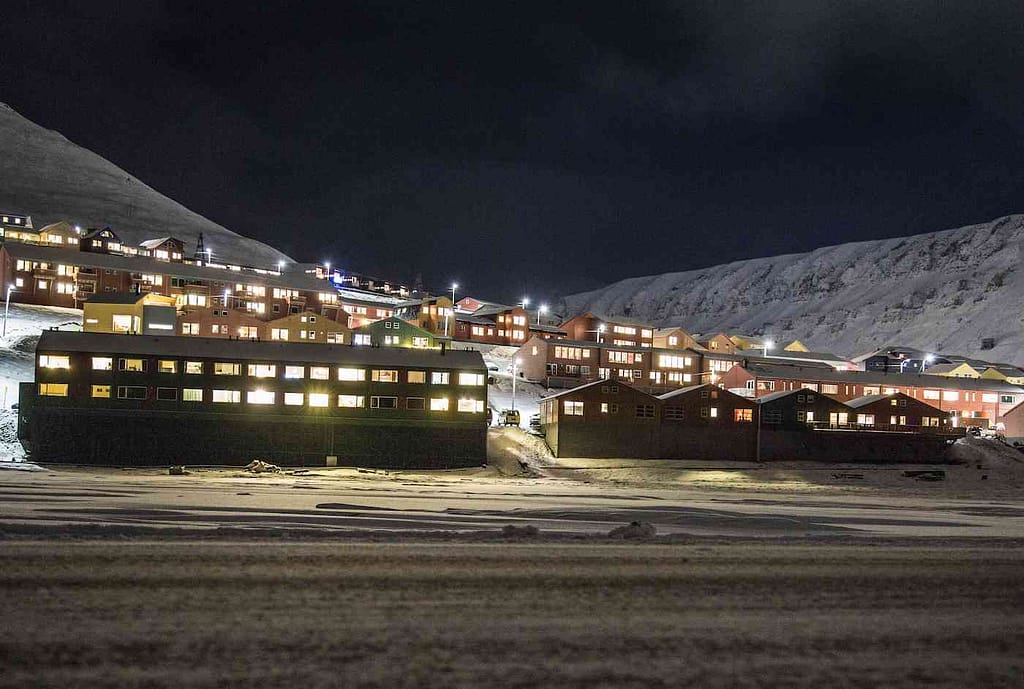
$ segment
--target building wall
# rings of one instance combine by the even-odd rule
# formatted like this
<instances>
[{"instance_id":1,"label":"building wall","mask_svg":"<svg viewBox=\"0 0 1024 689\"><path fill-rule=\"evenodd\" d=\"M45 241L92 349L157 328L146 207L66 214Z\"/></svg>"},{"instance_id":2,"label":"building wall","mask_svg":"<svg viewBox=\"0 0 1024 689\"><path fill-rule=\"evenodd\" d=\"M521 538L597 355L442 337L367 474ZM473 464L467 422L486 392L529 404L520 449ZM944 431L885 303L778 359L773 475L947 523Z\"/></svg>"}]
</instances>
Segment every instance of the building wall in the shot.
<instances>
[{"instance_id":1,"label":"building wall","mask_svg":"<svg viewBox=\"0 0 1024 689\"><path fill-rule=\"evenodd\" d=\"M248 366L264 362L230 357L196 359L110 352L74 353L68 355L69 368L46 368L37 357L36 387L24 406L31 413L24 425L22 438L29 441L35 461L123 465L210 464L244 464L257 458L289 465L325 465L327 455L336 455L340 465L435 468L480 465L486 460L486 373L480 368L481 385L462 385L458 378L459 370L388 365L383 369L399 371L397 383L373 381L373 364L348 364L366 371L363 381L338 381L331 365L293 362L306 372L302 379L285 379L283 362L273 362L277 369L272 377L251 376ZM238 390L239 402L213 402L212 390ZM215 375L216 361L239 363L238 375ZM327 366L331 373L329 380L311 379L310 365ZM336 402L339 395L362 397L362 407L343 407ZM121 359L143 359L145 371L122 370ZM94 370L93 356L109 356L112 360L110 370ZM373 408L373 397L396 398L396 408ZM248 393L275 394L273 404L254 404ZM310 393L327 394L327 407L310 407ZM43 394L50 384L67 385L65 397ZM284 393L302 393L303 405L286 406ZM433 371L448 372L449 384L430 383ZM429 399L449 399L448 410L431 410ZM92 397L93 385L108 386L110 397ZM185 401L185 389L202 391L200 401ZM459 411L458 400L475 400L472 411ZM140 399L120 398L121 388L138 392ZM411 381L411 371L424 371L426 383ZM201 364L201 373L188 373L189 360ZM173 370L165 370L163 362L174 361ZM343 356L337 365L346 367Z\"/></svg>"},{"instance_id":2,"label":"building wall","mask_svg":"<svg viewBox=\"0 0 1024 689\"><path fill-rule=\"evenodd\" d=\"M761 431L761 461L817 461L840 462L945 464L950 462L947 442L949 436L927 434L872 432L815 430L774 430L764 426Z\"/></svg>"},{"instance_id":3,"label":"building wall","mask_svg":"<svg viewBox=\"0 0 1024 689\"><path fill-rule=\"evenodd\" d=\"M922 426L922 417L938 418L942 426L949 426L948 412L944 412L935 407L905 395L894 395L890 397L857 407L852 409L851 413L856 415L869 414L874 416L875 424L879 426L886 426L893 425L892 416L898 417L895 424L914 427ZM906 417L906 424L899 424L900 417Z\"/></svg>"}]
</instances>

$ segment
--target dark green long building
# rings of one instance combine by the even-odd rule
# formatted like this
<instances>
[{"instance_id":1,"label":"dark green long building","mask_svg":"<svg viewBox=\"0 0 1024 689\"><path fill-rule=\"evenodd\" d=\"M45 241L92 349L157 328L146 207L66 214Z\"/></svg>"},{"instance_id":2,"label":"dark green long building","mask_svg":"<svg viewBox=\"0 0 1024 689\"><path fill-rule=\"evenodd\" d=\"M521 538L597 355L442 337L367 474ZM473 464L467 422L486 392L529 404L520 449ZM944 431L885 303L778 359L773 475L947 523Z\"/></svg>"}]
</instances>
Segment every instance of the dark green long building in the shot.
<instances>
[{"instance_id":1,"label":"dark green long building","mask_svg":"<svg viewBox=\"0 0 1024 689\"><path fill-rule=\"evenodd\" d=\"M45 331L36 348L36 382L22 384L19 435L36 462L133 466L179 464L204 465L244 465L256 458L282 465L406 468L446 468L482 465L486 457L487 370L479 352L152 336Z\"/></svg>"}]
</instances>

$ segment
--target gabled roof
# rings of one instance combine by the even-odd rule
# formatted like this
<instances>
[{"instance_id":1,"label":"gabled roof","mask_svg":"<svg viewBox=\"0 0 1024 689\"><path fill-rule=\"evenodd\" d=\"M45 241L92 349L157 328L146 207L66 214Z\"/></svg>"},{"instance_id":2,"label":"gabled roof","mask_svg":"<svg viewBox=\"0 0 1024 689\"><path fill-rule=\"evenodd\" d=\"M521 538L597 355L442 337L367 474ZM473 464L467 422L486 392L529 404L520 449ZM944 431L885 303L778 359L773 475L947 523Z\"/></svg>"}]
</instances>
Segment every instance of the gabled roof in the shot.
<instances>
[{"instance_id":1,"label":"gabled roof","mask_svg":"<svg viewBox=\"0 0 1024 689\"><path fill-rule=\"evenodd\" d=\"M681 388L658 395L658 398L664 401L670 400L703 389L715 389L724 395L728 395L742 399L745 402L751 403L751 401L711 383L702 383Z\"/></svg>"},{"instance_id":2,"label":"gabled roof","mask_svg":"<svg viewBox=\"0 0 1024 689\"><path fill-rule=\"evenodd\" d=\"M150 296L165 296L163 295L153 295L145 292L141 293L129 292L117 292L113 293L97 293L85 300L86 304L104 304L127 305L135 304Z\"/></svg>"},{"instance_id":3,"label":"gabled roof","mask_svg":"<svg viewBox=\"0 0 1024 689\"><path fill-rule=\"evenodd\" d=\"M829 367L818 367L803 365L771 364L754 362L747 365L746 370L752 375L763 378L772 378L808 382L828 382L875 385L890 387L914 387L1015 393L1020 394L1024 392L1024 388L993 379L953 378L915 373L891 373L868 371L837 371Z\"/></svg>"},{"instance_id":4,"label":"gabled roof","mask_svg":"<svg viewBox=\"0 0 1024 689\"><path fill-rule=\"evenodd\" d=\"M575 393L601 385L613 385L628 389L642 396L646 396L654 400L660 399L640 390L619 380L604 379L600 379L595 381L550 395L540 399L539 401L544 401L558 398L570 394Z\"/></svg>"},{"instance_id":5,"label":"gabled roof","mask_svg":"<svg viewBox=\"0 0 1024 689\"><path fill-rule=\"evenodd\" d=\"M853 408L858 408L870 405L885 399L903 399L912 401L927 405L927 403L900 392L890 394L878 394L862 396L845 402L846 405Z\"/></svg>"},{"instance_id":6,"label":"gabled roof","mask_svg":"<svg viewBox=\"0 0 1024 689\"><path fill-rule=\"evenodd\" d=\"M258 340L237 340L198 337L131 335L47 330L42 333L36 349L41 352L86 352L176 357L215 358L291 362L304 362L331 365L355 364L408 366L459 369L478 371L486 370L480 351L464 350L415 349L399 347L380 347Z\"/></svg>"},{"instance_id":7,"label":"gabled roof","mask_svg":"<svg viewBox=\"0 0 1024 689\"><path fill-rule=\"evenodd\" d=\"M472 314L467 314L467 312L455 312L455 320L458 322L463 322L478 325L494 327L497 323L495 321Z\"/></svg>"},{"instance_id":8,"label":"gabled roof","mask_svg":"<svg viewBox=\"0 0 1024 689\"><path fill-rule=\"evenodd\" d=\"M184 244L184 241L171 236L166 237L147 240L140 242L139 246L148 249L152 249L165 243L172 240L179 243Z\"/></svg>"},{"instance_id":9,"label":"gabled roof","mask_svg":"<svg viewBox=\"0 0 1024 689\"><path fill-rule=\"evenodd\" d=\"M973 366L964 361L946 364L935 364L927 367L923 372L927 375L940 375L951 372L965 366L974 370Z\"/></svg>"},{"instance_id":10,"label":"gabled roof","mask_svg":"<svg viewBox=\"0 0 1024 689\"><path fill-rule=\"evenodd\" d=\"M554 334L567 335L566 331L560 327L546 324L528 323L528 331L549 333Z\"/></svg>"},{"instance_id":11,"label":"gabled roof","mask_svg":"<svg viewBox=\"0 0 1024 689\"><path fill-rule=\"evenodd\" d=\"M615 323L634 326L653 330L653 326L649 323L634 319L622 316L612 316L607 314L590 311L586 311L575 315L563 321L562 325L580 317L592 317L604 321L615 324Z\"/></svg>"},{"instance_id":12,"label":"gabled roof","mask_svg":"<svg viewBox=\"0 0 1024 689\"><path fill-rule=\"evenodd\" d=\"M778 350L770 350L766 357L762 348L747 350L742 350L736 353L746 357L754 357L764 359L777 359L797 361L809 361L822 362L833 361L837 362L848 363L847 359L831 353L825 352L796 351Z\"/></svg>"}]
</instances>

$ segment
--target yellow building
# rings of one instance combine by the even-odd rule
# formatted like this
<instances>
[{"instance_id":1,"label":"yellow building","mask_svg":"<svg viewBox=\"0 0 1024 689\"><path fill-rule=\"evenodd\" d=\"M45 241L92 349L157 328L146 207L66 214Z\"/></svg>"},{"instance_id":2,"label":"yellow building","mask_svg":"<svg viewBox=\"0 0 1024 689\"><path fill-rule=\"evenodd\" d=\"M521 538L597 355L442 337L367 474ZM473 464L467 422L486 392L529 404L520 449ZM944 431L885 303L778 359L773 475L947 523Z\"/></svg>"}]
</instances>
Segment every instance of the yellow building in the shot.
<instances>
[{"instance_id":1,"label":"yellow building","mask_svg":"<svg viewBox=\"0 0 1024 689\"><path fill-rule=\"evenodd\" d=\"M965 362L960 363L938 364L926 367L924 374L955 378L969 378L976 379L981 377L981 374L974 368Z\"/></svg>"},{"instance_id":2,"label":"yellow building","mask_svg":"<svg viewBox=\"0 0 1024 689\"><path fill-rule=\"evenodd\" d=\"M83 331L90 332L133 334L170 335L175 334L176 320L176 301L174 297L150 293L103 293L94 295L83 304Z\"/></svg>"},{"instance_id":3,"label":"yellow building","mask_svg":"<svg viewBox=\"0 0 1024 689\"><path fill-rule=\"evenodd\" d=\"M990 366L982 371L980 375L980 379L997 380L1001 380L1016 385L1024 385L1024 371L1015 367L1009 366Z\"/></svg>"},{"instance_id":4,"label":"yellow building","mask_svg":"<svg viewBox=\"0 0 1024 689\"><path fill-rule=\"evenodd\" d=\"M267 322L265 326L265 339L279 341L302 342L311 342L331 344L351 344L350 329L342 323L308 310L298 314L293 314ZM339 319L347 323L350 315L344 311L340 311Z\"/></svg>"}]
</instances>

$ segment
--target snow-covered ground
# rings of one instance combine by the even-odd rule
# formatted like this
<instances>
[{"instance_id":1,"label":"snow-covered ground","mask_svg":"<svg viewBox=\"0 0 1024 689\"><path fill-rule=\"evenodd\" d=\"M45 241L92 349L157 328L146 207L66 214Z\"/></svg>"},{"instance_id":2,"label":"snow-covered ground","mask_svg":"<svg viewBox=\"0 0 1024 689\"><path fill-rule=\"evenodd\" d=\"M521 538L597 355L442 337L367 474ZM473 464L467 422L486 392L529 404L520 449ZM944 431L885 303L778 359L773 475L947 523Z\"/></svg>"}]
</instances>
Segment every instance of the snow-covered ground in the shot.
<instances>
[{"instance_id":1,"label":"snow-covered ground","mask_svg":"<svg viewBox=\"0 0 1024 689\"><path fill-rule=\"evenodd\" d=\"M200 232L217 260L246 265L273 267L280 261L293 262L290 258L273 247L237 234L186 208L100 156L71 142L60 133L43 128L23 117L5 104L0 103L0 158L5 162L0 168L0 211L31 215L36 229L61 219L86 226L103 227L109 225L127 242L135 244L145 240L172 235L184 241L190 253Z\"/></svg>"},{"instance_id":2,"label":"snow-covered ground","mask_svg":"<svg viewBox=\"0 0 1024 689\"><path fill-rule=\"evenodd\" d=\"M0 337L0 462L23 459L23 449L16 437L17 414L11 408L18 400L19 383L32 381L34 377L34 350L40 334L45 329L56 327L75 329L81 329L81 311L63 308L12 304L7 319L6 334Z\"/></svg>"},{"instance_id":3,"label":"snow-covered ground","mask_svg":"<svg viewBox=\"0 0 1024 689\"><path fill-rule=\"evenodd\" d=\"M490 408L496 412L501 410L514 408L520 410L521 426L524 428L528 427L530 416L539 413L539 400L555 392L543 386L517 377L513 405L513 389L511 366L519 347L510 346L475 344L471 348L480 351L489 369L494 368L498 370L489 370L489 375L495 382L488 387L488 400Z\"/></svg>"},{"instance_id":4,"label":"snow-covered ground","mask_svg":"<svg viewBox=\"0 0 1024 689\"><path fill-rule=\"evenodd\" d=\"M907 237L845 244L803 253L747 260L696 270L627 279L594 291L565 297L564 313L573 314L588 310L638 319L665 326L680 326L699 333L729 332L766 335L781 343L799 339L812 349L853 357L887 344L916 347L931 352L974 356L990 361L1024 365L1024 272L1019 270L1024 232L1024 215L1014 215L977 225ZM994 338L995 348L981 351L981 338Z\"/></svg>"}]
</instances>

